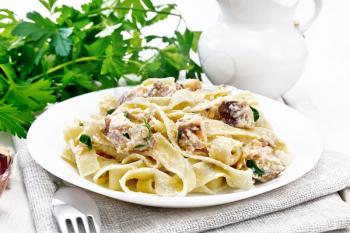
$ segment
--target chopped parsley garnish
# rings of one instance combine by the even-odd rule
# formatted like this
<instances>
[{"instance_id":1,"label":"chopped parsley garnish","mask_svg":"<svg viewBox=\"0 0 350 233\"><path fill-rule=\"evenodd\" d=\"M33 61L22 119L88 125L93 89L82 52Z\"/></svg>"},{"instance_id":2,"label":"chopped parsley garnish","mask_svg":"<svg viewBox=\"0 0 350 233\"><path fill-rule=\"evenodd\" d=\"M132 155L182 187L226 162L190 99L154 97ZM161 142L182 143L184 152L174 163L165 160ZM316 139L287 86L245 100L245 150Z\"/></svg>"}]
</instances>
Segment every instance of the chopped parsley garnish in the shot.
<instances>
[{"instance_id":1,"label":"chopped parsley garnish","mask_svg":"<svg viewBox=\"0 0 350 233\"><path fill-rule=\"evenodd\" d=\"M134 149L139 149L150 145L151 141L151 127L150 125L144 117L144 128L145 126L148 130L147 140L147 144L139 144L134 147Z\"/></svg>"},{"instance_id":2,"label":"chopped parsley garnish","mask_svg":"<svg viewBox=\"0 0 350 233\"><path fill-rule=\"evenodd\" d=\"M127 118L129 118L129 113L128 112L124 112L124 116Z\"/></svg>"},{"instance_id":3,"label":"chopped parsley garnish","mask_svg":"<svg viewBox=\"0 0 350 233\"><path fill-rule=\"evenodd\" d=\"M144 126L148 129L148 133L147 138L148 143L150 143L151 135L151 128L150 124L145 120L147 119L144 119L144 123L145 125Z\"/></svg>"},{"instance_id":4,"label":"chopped parsley garnish","mask_svg":"<svg viewBox=\"0 0 350 233\"><path fill-rule=\"evenodd\" d=\"M79 122L79 126L81 126L81 127L85 125L81 122Z\"/></svg>"},{"instance_id":5,"label":"chopped parsley garnish","mask_svg":"<svg viewBox=\"0 0 350 233\"><path fill-rule=\"evenodd\" d=\"M92 142L90 136L86 135L87 134L82 134L79 139L80 142L84 144L91 150L92 148Z\"/></svg>"},{"instance_id":6,"label":"chopped parsley garnish","mask_svg":"<svg viewBox=\"0 0 350 233\"><path fill-rule=\"evenodd\" d=\"M254 116L254 120L255 122L258 121L259 117L260 119L260 114L258 110L255 108L251 106L250 107L252 111Z\"/></svg>"},{"instance_id":7,"label":"chopped parsley garnish","mask_svg":"<svg viewBox=\"0 0 350 233\"><path fill-rule=\"evenodd\" d=\"M109 115L113 113L116 109L114 108L115 109L111 109L107 111L108 116Z\"/></svg>"},{"instance_id":8,"label":"chopped parsley garnish","mask_svg":"<svg viewBox=\"0 0 350 233\"><path fill-rule=\"evenodd\" d=\"M134 147L136 149L142 148L148 146L144 144L139 144Z\"/></svg>"},{"instance_id":9,"label":"chopped parsley garnish","mask_svg":"<svg viewBox=\"0 0 350 233\"><path fill-rule=\"evenodd\" d=\"M180 144L180 140L183 134L183 131L180 129L179 128L177 138L179 146Z\"/></svg>"},{"instance_id":10,"label":"chopped parsley garnish","mask_svg":"<svg viewBox=\"0 0 350 233\"><path fill-rule=\"evenodd\" d=\"M123 136L129 139L130 139L130 137L128 133L126 132L122 134L124 135Z\"/></svg>"},{"instance_id":11,"label":"chopped parsley garnish","mask_svg":"<svg viewBox=\"0 0 350 233\"><path fill-rule=\"evenodd\" d=\"M247 167L251 169L252 169L253 173L258 176L260 177L264 175L265 173L265 171L259 168L256 164L254 160L247 160L246 163Z\"/></svg>"}]
</instances>

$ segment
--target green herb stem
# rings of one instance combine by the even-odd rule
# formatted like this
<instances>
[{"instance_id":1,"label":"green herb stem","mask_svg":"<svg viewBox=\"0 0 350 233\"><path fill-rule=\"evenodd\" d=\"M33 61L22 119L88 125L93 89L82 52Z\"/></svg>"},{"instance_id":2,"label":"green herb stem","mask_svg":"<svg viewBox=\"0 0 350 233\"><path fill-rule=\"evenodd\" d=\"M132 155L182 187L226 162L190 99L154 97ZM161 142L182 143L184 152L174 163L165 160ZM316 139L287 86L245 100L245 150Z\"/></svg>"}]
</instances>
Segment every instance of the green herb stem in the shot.
<instances>
[{"instance_id":1,"label":"green herb stem","mask_svg":"<svg viewBox=\"0 0 350 233\"><path fill-rule=\"evenodd\" d=\"M70 61L66 62L51 68L46 72L35 76L31 78L28 78L32 81L34 81L41 78L42 77L48 74L54 73L55 72L61 69L62 69L67 66L78 63L90 61L96 61L102 59L103 57L92 56L90 57L84 57L80 58Z\"/></svg>"},{"instance_id":2,"label":"green herb stem","mask_svg":"<svg viewBox=\"0 0 350 233\"><path fill-rule=\"evenodd\" d=\"M9 81L3 76L1 74L0 77L6 84L10 85Z\"/></svg>"},{"instance_id":3,"label":"green herb stem","mask_svg":"<svg viewBox=\"0 0 350 233\"><path fill-rule=\"evenodd\" d=\"M161 49L157 47L151 46L144 46L140 47L133 48L134 50L135 51L150 50L154 50L161 51Z\"/></svg>"},{"instance_id":4,"label":"green herb stem","mask_svg":"<svg viewBox=\"0 0 350 233\"><path fill-rule=\"evenodd\" d=\"M4 96L1 98L0 103L1 104L5 103L5 102L8 98L9 93L10 95L11 88L11 86L6 92Z\"/></svg>"},{"instance_id":5,"label":"green herb stem","mask_svg":"<svg viewBox=\"0 0 350 233\"><path fill-rule=\"evenodd\" d=\"M143 65L142 63L135 60L133 60L129 59L128 62L128 63L132 63L140 67Z\"/></svg>"},{"instance_id":6,"label":"green herb stem","mask_svg":"<svg viewBox=\"0 0 350 233\"><path fill-rule=\"evenodd\" d=\"M168 12L164 12L156 10L148 9L143 9L127 7L114 7L108 6L110 7L105 7L94 11L90 11L88 16L93 16L104 11L109 10L128 10L143 12L151 12L159 14L170 15L178 17L183 18L180 14Z\"/></svg>"}]
</instances>

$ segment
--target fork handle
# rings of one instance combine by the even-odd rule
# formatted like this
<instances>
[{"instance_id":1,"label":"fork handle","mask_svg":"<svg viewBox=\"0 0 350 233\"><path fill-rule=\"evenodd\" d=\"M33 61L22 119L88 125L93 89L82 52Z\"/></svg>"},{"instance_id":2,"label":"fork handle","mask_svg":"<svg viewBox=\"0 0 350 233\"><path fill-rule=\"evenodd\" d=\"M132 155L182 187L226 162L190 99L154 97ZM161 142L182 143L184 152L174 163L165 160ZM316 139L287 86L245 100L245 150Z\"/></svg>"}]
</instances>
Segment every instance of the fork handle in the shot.
<instances>
[{"instance_id":1,"label":"fork handle","mask_svg":"<svg viewBox=\"0 0 350 233\"><path fill-rule=\"evenodd\" d=\"M53 182L56 186L57 189L61 187L75 187L70 184L65 182L61 179L51 174L49 174L50 177Z\"/></svg>"}]
</instances>

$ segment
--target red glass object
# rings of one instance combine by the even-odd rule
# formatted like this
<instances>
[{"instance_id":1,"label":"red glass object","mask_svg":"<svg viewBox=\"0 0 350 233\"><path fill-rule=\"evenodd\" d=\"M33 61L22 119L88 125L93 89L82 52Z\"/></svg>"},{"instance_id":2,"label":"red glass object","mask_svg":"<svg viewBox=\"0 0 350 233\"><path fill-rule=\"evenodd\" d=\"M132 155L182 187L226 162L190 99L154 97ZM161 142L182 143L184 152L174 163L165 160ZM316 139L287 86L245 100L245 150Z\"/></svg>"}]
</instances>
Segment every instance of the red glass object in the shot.
<instances>
[{"instance_id":1,"label":"red glass object","mask_svg":"<svg viewBox=\"0 0 350 233\"><path fill-rule=\"evenodd\" d=\"M0 196L6 188L7 186L8 185L11 168L12 159L11 158L10 151L7 149L3 147L0 147Z\"/></svg>"}]
</instances>

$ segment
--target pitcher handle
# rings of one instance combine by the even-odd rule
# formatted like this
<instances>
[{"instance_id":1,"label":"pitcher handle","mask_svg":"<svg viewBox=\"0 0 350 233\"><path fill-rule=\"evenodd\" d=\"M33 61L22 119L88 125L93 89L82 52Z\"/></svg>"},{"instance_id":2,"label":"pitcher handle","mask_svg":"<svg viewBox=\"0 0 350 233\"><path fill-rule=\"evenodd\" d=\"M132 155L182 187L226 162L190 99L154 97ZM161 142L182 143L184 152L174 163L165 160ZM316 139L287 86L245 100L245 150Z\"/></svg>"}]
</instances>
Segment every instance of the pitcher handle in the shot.
<instances>
[{"instance_id":1,"label":"pitcher handle","mask_svg":"<svg viewBox=\"0 0 350 233\"><path fill-rule=\"evenodd\" d=\"M323 4L322 0L313 0L314 2L315 9L314 10L313 16L307 21L303 23L296 23L296 26L302 34L304 34L314 22L318 17L321 11Z\"/></svg>"}]
</instances>

